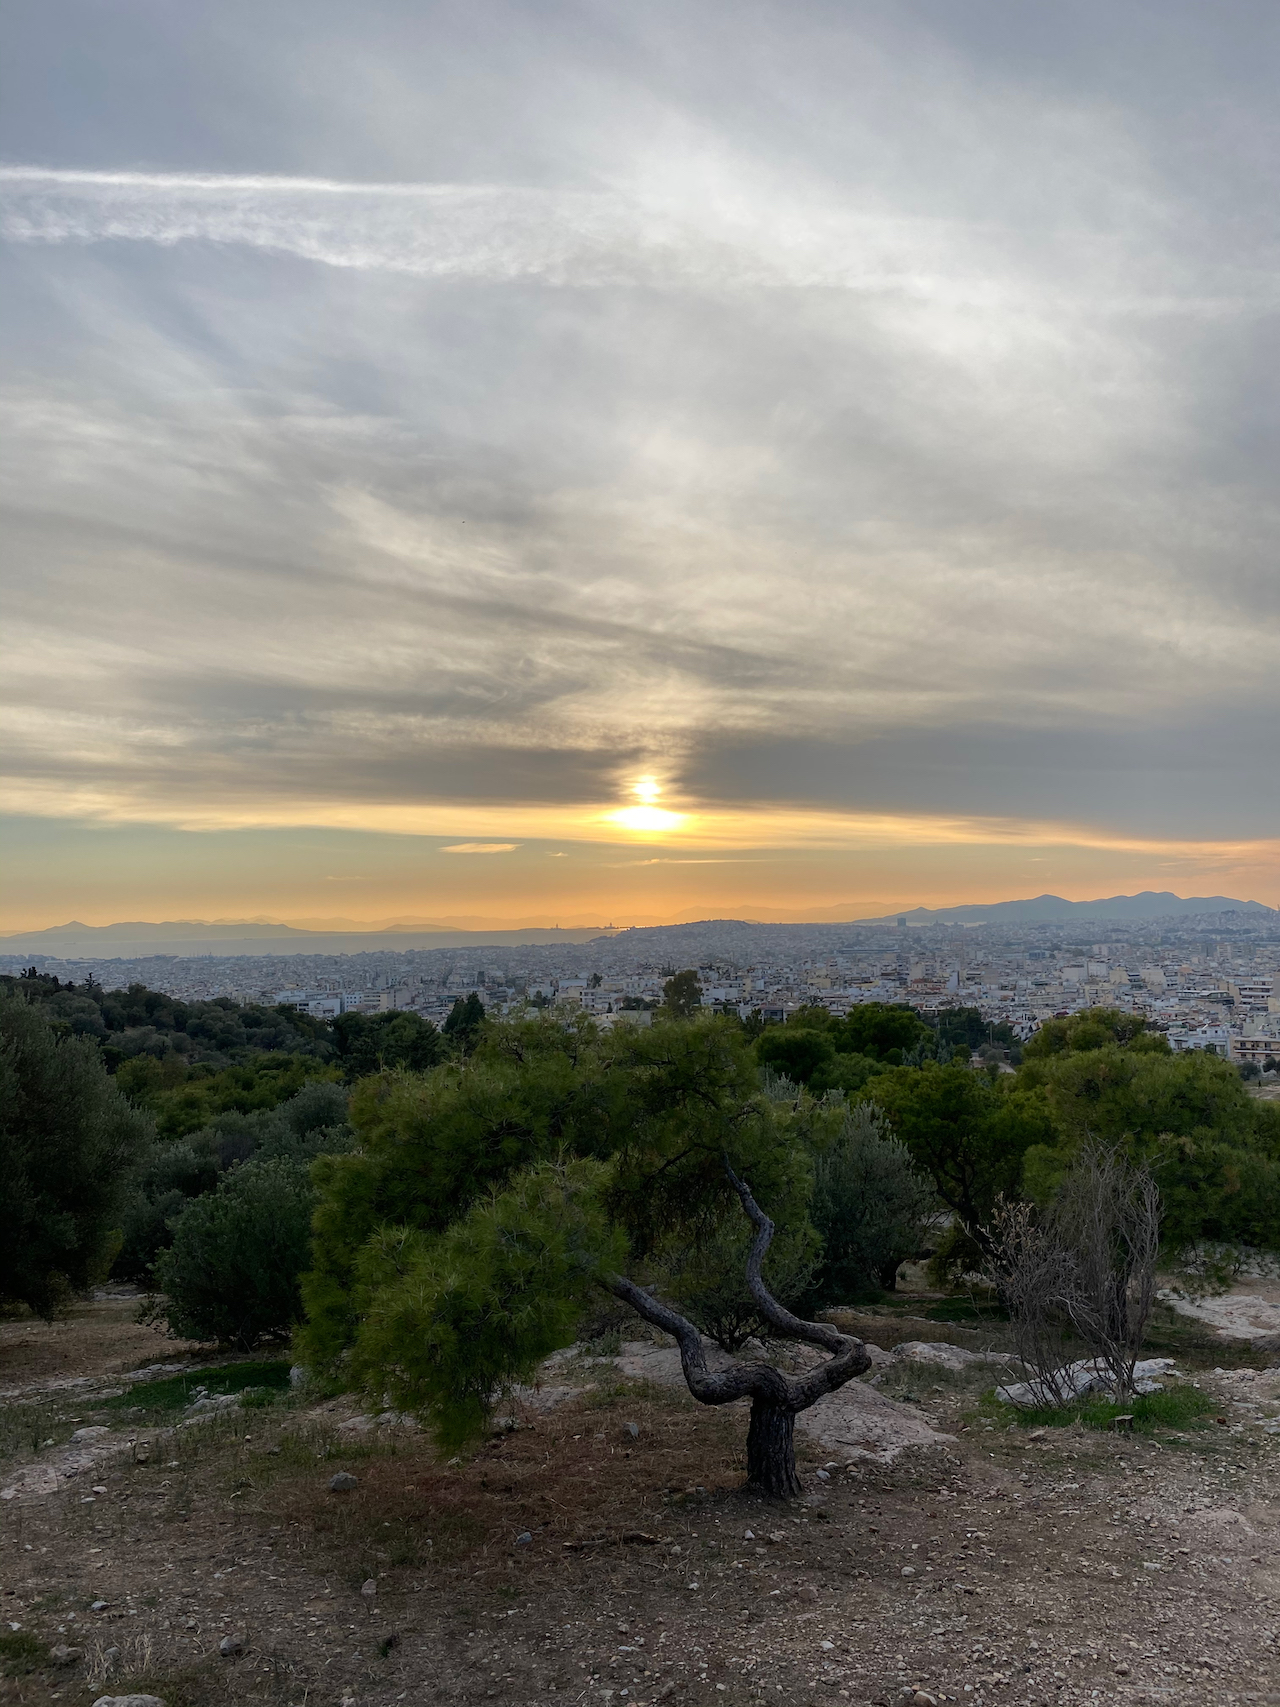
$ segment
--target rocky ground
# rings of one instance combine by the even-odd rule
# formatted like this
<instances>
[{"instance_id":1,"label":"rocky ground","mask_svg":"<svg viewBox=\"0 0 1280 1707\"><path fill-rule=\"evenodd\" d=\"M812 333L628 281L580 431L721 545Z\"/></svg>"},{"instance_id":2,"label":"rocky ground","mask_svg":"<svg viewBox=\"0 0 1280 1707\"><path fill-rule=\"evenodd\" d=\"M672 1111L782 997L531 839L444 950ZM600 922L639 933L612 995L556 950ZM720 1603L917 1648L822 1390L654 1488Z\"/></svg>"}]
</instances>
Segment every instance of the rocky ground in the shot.
<instances>
[{"instance_id":1,"label":"rocky ground","mask_svg":"<svg viewBox=\"0 0 1280 1707\"><path fill-rule=\"evenodd\" d=\"M130 1324L130 1301L104 1299L55 1329L0 1327L0 1374L9 1456L0 1466L0 1701L87 1707L100 1696L145 1689L175 1707L270 1701L316 1707L549 1702L639 1707L652 1703L989 1703L1280 1703L1280 1519L1274 1506L1280 1373L1238 1341L1233 1352L1183 1330L1178 1363L1217 1403L1206 1423L1146 1436L1014 1425L986 1398L1003 1366L971 1354L999 1349L990 1336L885 1316L869 1323L881 1346L868 1380L822 1402L800 1436L805 1496L783 1507L741 1491L745 1412L696 1407L675 1384L670 1346L645 1341L554 1360L538 1390L518 1396L502 1431L466 1460L442 1464L417 1430L298 1393L249 1407L132 1411L134 1364L162 1377L194 1355ZM350 1492L330 1491L337 1473L355 1479Z\"/></svg>"}]
</instances>

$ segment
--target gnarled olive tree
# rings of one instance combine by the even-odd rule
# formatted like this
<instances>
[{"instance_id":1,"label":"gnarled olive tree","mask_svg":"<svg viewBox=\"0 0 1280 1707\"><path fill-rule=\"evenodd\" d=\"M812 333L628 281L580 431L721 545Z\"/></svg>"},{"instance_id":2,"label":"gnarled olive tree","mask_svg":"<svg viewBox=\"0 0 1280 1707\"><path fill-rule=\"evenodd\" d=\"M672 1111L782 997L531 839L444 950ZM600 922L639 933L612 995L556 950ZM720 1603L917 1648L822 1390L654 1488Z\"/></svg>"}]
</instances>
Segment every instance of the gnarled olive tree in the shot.
<instances>
[{"instance_id":1,"label":"gnarled olive tree","mask_svg":"<svg viewBox=\"0 0 1280 1707\"><path fill-rule=\"evenodd\" d=\"M650 1323L673 1336L679 1347L685 1380L691 1394L702 1404L719 1405L751 1398L751 1412L747 1444L747 1482L768 1494L787 1498L801 1491L795 1465L794 1428L795 1416L867 1369L872 1361L862 1341L843 1335L830 1325L800 1319L774 1300L762 1278L762 1265L775 1231L773 1221L760 1209L746 1184L726 1165L730 1180L756 1231L746 1262L746 1283L760 1315L779 1336L818 1346L832 1354L828 1360L802 1376L789 1377L765 1362L743 1360L716 1372L708 1367L701 1336L695 1325L623 1275L608 1275L602 1284Z\"/></svg>"},{"instance_id":2,"label":"gnarled olive tree","mask_svg":"<svg viewBox=\"0 0 1280 1707\"><path fill-rule=\"evenodd\" d=\"M803 1321L782 1305L765 1279L774 1226L761 1201L785 1222L792 1244L819 1246L807 1215L812 1147L839 1127L839 1111L780 1109L759 1093L757 1070L738 1029L710 1018L599 1037L589 1023L533 1022L486 1028L473 1054L425 1075L385 1075L358 1086L351 1108L358 1148L315 1164L320 1200L315 1223L314 1266L303 1285L310 1319L297 1338L299 1355L328 1376L426 1416L442 1446L454 1450L483 1431L504 1385L529 1381L548 1354L571 1343L603 1288L678 1341L689 1391L704 1404L750 1399L749 1474L754 1485L780 1496L795 1492L794 1416L869 1366L865 1348L826 1325ZM821 1347L830 1357L811 1372L791 1378L763 1362L709 1369L692 1304L673 1309L648 1285L663 1271L663 1252L743 1211L755 1230L744 1264L744 1292L770 1333Z\"/></svg>"}]
</instances>

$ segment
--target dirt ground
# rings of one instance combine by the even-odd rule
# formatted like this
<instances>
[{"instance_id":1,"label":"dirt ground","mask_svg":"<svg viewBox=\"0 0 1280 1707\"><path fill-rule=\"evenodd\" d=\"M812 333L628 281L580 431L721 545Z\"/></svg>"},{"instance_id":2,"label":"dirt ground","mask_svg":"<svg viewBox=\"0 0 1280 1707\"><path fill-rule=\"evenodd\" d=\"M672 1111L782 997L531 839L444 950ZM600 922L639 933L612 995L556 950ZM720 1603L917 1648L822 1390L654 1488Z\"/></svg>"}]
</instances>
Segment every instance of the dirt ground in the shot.
<instances>
[{"instance_id":1,"label":"dirt ground","mask_svg":"<svg viewBox=\"0 0 1280 1707\"><path fill-rule=\"evenodd\" d=\"M135 1368L142 1363L177 1362L197 1347L160 1336L155 1329L138 1324L138 1294L132 1287L106 1288L91 1301L77 1302L63 1317L51 1324L36 1318L0 1322L0 1403L6 1403L31 1391L51 1392L65 1386L88 1386Z\"/></svg>"},{"instance_id":2,"label":"dirt ground","mask_svg":"<svg viewBox=\"0 0 1280 1707\"><path fill-rule=\"evenodd\" d=\"M881 1361L873 1372L877 1401L911 1409L938 1442L876 1457L801 1440L804 1498L781 1506L741 1491L745 1409L705 1410L660 1381L629 1376L616 1359L566 1360L512 1412L518 1424L463 1460L442 1464L419 1432L300 1394L260 1407L174 1417L158 1427L110 1404L134 1364L191 1358L105 1299L52 1329L0 1327L0 1376L9 1455L0 1465L0 1702L88 1707L98 1696L146 1687L172 1707L268 1702L300 1707L388 1707L403 1703L725 1704L901 1703L907 1690L959 1703L1280 1703L1280 1516L1275 1508L1280 1372L1251 1368L1246 1350L1227 1358L1184 1326L1178 1364L1216 1398L1221 1422L1151 1437L1011 1426L980 1397L992 1370ZM354 1491L330 1492L337 1471L356 1477ZM58 1644L74 1655L59 1667L44 1658ZM884 1342L901 1340L901 1322L885 1320Z\"/></svg>"}]
</instances>

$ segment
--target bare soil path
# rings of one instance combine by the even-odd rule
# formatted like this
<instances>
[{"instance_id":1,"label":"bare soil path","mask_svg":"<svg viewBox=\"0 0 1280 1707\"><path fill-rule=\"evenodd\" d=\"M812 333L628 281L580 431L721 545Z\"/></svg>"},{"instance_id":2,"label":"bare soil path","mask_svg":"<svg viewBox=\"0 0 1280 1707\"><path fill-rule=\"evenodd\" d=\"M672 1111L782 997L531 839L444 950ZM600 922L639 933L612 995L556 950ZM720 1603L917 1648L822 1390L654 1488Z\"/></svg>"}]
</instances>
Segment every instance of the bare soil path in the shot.
<instances>
[{"instance_id":1,"label":"bare soil path","mask_svg":"<svg viewBox=\"0 0 1280 1707\"><path fill-rule=\"evenodd\" d=\"M139 1296L131 1287L108 1288L91 1300L78 1301L65 1315L51 1324L34 1317L0 1322L0 1402L102 1382L149 1362L179 1362L198 1346L160 1336L155 1329L137 1323Z\"/></svg>"}]
</instances>

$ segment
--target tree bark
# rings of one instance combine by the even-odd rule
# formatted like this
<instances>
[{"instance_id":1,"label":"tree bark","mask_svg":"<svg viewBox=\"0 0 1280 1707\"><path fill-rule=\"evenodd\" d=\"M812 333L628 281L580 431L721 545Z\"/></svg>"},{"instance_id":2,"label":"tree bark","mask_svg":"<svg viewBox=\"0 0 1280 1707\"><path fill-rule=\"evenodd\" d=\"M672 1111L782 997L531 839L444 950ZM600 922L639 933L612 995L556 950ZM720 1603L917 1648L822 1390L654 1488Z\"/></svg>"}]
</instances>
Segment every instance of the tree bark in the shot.
<instances>
[{"instance_id":1,"label":"tree bark","mask_svg":"<svg viewBox=\"0 0 1280 1707\"><path fill-rule=\"evenodd\" d=\"M789 1498L801 1493L801 1486L795 1466L794 1435L795 1413L758 1396L753 1398L747 1441L747 1483L772 1497Z\"/></svg>"},{"instance_id":2,"label":"tree bark","mask_svg":"<svg viewBox=\"0 0 1280 1707\"><path fill-rule=\"evenodd\" d=\"M762 1316L780 1335L819 1346L833 1355L806 1375L789 1378L767 1363L735 1363L716 1373L708 1368L700 1334L694 1324L624 1276L612 1275L603 1281L609 1290L652 1324L672 1335L679 1345L683 1370L690 1393L702 1403L717 1405L751 1397L752 1407L748 1438L748 1482L770 1495L790 1498L801 1491L794 1455L794 1416L869 1368L871 1359L862 1341L842 1334L829 1324L804 1321L785 1309L765 1288L761 1267L773 1236L775 1226L726 1162L726 1171L756 1232L746 1263L746 1284Z\"/></svg>"}]
</instances>

